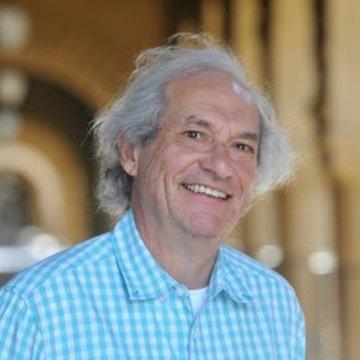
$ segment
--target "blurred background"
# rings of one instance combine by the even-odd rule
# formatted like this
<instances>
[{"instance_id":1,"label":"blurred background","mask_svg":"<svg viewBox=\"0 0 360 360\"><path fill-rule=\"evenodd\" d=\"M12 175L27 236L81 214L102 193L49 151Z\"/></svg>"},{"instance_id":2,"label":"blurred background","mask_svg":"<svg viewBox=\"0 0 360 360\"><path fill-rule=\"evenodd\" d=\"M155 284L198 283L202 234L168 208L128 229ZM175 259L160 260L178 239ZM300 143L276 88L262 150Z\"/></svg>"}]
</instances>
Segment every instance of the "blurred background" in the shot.
<instances>
[{"instance_id":1,"label":"blurred background","mask_svg":"<svg viewBox=\"0 0 360 360\"><path fill-rule=\"evenodd\" d=\"M229 238L228 242L278 271L293 284L301 300L307 318L309 359L360 359L360 354L360 104L360 0L354 0L105 0L74 0L70 1L30 0L0 1L0 286L20 270L52 254L109 228L111 222L97 209L94 194L96 172L90 127L92 118L123 86L136 52L159 43L177 31L206 32L229 42L248 70L250 79L268 92L276 103L280 120L290 133L298 156L296 178L291 186L258 203Z\"/></svg>"}]
</instances>

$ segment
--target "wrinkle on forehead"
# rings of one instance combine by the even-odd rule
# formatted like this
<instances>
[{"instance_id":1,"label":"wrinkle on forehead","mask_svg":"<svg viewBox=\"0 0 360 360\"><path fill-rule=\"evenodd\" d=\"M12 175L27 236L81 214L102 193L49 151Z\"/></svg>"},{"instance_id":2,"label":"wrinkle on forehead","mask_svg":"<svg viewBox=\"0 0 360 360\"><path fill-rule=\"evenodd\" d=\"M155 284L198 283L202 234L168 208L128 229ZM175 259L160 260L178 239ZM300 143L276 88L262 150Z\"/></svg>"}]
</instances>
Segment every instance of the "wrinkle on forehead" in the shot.
<instances>
[{"instance_id":1,"label":"wrinkle on forehead","mask_svg":"<svg viewBox=\"0 0 360 360\"><path fill-rule=\"evenodd\" d=\"M168 126L170 118L172 121L172 126L174 126L174 120L183 121L190 116L202 119L209 120L219 118L229 120L241 119L244 126L248 124L252 124L253 120L258 123L258 111L250 89L227 73L220 71L207 70L200 72L189 74L172 82L167 86L166 91L167 107L160 124L164 125L165 119Z\"/></svg>"},{"instance_id":2,"label":"wrinkle on forehead","mask_svg":"<svg viewBox=\"0 0 360 360\"><path fill-rule=\"evenodd\" d=\"M168 84L166 88L166 93L167 103L169 103L169 99L171 96L172 91L175 87L178 93L180 94L187 91L187 89L185 86L180 92L179 88L179 84L186 82L190 79L194 81L195 86L201 85L208 84L217 80L222 81L227 81L234 93L243 99L247 103L254 106L254 101L253 96L250 90L246 86L241 84L238 80L234 79L231 75L221 70L213 69L203 69L176 79Z\"/></svg>"}]
</instances>

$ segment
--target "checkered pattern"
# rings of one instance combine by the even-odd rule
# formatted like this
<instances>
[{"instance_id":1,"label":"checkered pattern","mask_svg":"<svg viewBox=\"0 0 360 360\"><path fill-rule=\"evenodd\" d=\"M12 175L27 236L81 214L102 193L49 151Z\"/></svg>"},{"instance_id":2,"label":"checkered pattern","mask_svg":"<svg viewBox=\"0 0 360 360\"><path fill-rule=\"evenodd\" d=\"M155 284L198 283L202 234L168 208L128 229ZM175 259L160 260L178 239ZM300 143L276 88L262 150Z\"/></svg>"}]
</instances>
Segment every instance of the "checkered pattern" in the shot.
<instances>
[{"instance_id":1,"label":"checkered pattern","mask_svg":"<svg viewBox=\"0 0 360 360\"><path fill-rule=\"evenodd\" d=\"M0 291L0 359L205 359L277 359L304 359L304 325L302 313L292 289L283 278L244 255L228 247L221 247L210 282L208 297L197 317L193 316L188 290L168 275L158 264L141 240L135 226L132 213L128 211L111 232L92 239L46 260L20 274Z\"/></svg>"}]
</instances>

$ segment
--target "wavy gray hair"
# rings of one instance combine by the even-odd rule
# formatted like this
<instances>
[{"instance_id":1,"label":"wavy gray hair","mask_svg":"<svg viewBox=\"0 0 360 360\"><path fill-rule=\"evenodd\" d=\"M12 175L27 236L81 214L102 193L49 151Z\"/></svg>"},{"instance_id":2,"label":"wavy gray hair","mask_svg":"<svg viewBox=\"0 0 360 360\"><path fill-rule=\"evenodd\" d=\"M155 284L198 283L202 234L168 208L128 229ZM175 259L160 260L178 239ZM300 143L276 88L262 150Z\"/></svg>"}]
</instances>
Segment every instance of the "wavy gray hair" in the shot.
<instances>
[{"instance_id":1,"label":"wavy gray hair","mask_svg":"<svg viewBox=\"0 0 360 360\"><path fill-rule=\"evenodd\" d=\"M266 96L248 83L243 69L232 52L228 47L215 42L205 35L179 34L170 38L166 45L149 49L142 52L135 61L135 68L122 95L114 100L110 106L106 109L95 119L93 129L95 134L97 154L100 163L99 182L97 194L101 208L111 215L117 217L128 207L131 190L132 179L124 170L119 161L117 142L120 136L131 144L135 144L156 138L157 123L166 106L165 89L168 84L177 78L202 70L222 71L228 74L251 94L252 100L258 109L260 121L260 150L258 162L258 174L253 190L253 199L270 191L287 182L291 176L294 157L287 136L277 123L273 106Z\"/></svg>"}]
</instances>

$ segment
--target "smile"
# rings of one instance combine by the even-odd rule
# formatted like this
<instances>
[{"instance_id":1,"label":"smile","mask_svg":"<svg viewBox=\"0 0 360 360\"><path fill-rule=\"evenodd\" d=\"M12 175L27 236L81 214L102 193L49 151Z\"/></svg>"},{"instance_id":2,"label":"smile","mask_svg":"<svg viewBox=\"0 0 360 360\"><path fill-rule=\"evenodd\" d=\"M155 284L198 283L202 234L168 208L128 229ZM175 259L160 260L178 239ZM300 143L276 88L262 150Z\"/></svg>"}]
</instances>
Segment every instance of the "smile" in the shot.
<instances>
[{"instance_id":1,"label":"smile","mask_svg":"<svg viewBox=\"0 0 360 360\"><path fill-rule=\"evenodd\" d=\"M225 200L227 199L231 196L223 192L209 187L204 185L194 184L183 184L184 187L188 190L194 193L198 193L207 195L207 196L215 198Z\"/></svg>"}]
</instances>

